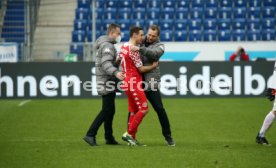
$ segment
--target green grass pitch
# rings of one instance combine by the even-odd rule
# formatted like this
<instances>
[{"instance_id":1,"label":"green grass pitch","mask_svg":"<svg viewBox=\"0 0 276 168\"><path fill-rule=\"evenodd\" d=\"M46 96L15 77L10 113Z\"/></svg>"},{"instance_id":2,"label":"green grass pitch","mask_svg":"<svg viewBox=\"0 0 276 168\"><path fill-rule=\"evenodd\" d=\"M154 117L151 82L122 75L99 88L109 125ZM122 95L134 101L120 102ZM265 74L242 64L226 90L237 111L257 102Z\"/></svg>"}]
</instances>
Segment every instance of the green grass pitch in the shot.
<instances>
[{"instance_id":1,"label":"green grass pitch","mask_svg":"<svg viewBox=\"0 0 276 168\"><path fill-rule=\"evenodd\" d=\"M276 167L276 126L267 133L267 137L272 146L268 147L255 144L255 137L267 113L272 107L272 103L263 98L201 98L197 99L163 99L170 121L173 135L177 147L168 147L165 143L156 114L150 106L150 111L139 128L138 139L149 146L129 148L121 139L121 135L126 131L127 103L126 99L116 99L116 113L114 121L114 134L116 138L122 145L118 146L106 146L103 136L103 126L99 131L97 138L99 147L91 147L82 140L93 119L100 109L101 105L101 99L39 100L33 100L19 107L21 100L0 100L0 168L83 168L87 167L96 168L127 168L131 167L146 168L195 168L218 167L224 168L231 167L236 168L240 167L261 168Z\"/></svg>"}]
</instances>

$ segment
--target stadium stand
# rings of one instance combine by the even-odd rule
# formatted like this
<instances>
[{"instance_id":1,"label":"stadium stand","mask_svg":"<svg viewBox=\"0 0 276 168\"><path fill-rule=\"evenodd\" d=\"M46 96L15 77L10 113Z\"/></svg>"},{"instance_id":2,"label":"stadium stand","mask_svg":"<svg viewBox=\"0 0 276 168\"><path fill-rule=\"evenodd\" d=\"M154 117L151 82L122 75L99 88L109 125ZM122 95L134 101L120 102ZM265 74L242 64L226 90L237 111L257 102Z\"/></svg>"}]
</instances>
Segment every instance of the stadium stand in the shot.
<instances>
[{"instance_id":1,"label":"stadium stand","mask_svg":"<svg viewBox=\"0 0 276 168\"><path fill-rule=\"evenodd\" d=\"M216 30L214 29L209 29L211 30L205 30L204 32L204 36L203 34L204 41L216 41Z\"/></svg>"},{"instance_id":2,"label":"stadium stand","mask_svg":"<svg viewBox=\"0 0 276 168\"><path fill-rule=\"evenodd\" d=\"M187 39L187 37L188 35L186 30L179 30L177 31L176 29L174 36L175 41L178 41L176 42L181 41L186 41Z\"/></svg>"},{"instance_id":3,"label":"stadium stand","mask_svg":"<svg viewBox=\"0 0 276 168\"><path fill-rule=\"evenodd\" d=\"M77 4L76 0L65 1L63 0L41 0L38 17L36 28L34 33L34 37L32 49L32 60L39 61L47 61L51 60L60 61L64 61L64 56L70 52L71 48L75 48L75 44L70 45L72 40L81 41L85 41L87 34L87 23L84 19L88 17L89 11L84 9L80 10L76 10L78 5L81 5L78 7L90 6L90 3L82 4ZM77 33L76 32L72 33L73 29L76 29ZM81 48L77 45L78 51ZM75 20L75 18L79 18Z\"/></svg>"},{"instance_id":4,"label":"stadium stand","mask_svg":"<svg viewBox=\"0 0 276 168\"><path fill-rule=\"evenodd\" d=\"M178 41L176 42L186 41L275 41L276 25L276 0L166 0L70 0L71 6L60 11L61 7L69 4L64 4L64 0L41 0L42 4L51 3L55 5L42 5L39 11L40 17L37 30L35 31L33 53L38 55L44 52L43 44L53 43L53 50L59 50L65 53L76 53L81 59L84 55L84 45L92 41L93 30L97 37L106 33L106 29L110 23L117 23L121 25L122 35L122 41L128 40L129 36L129 28L134 25L141 26L146 31L151 24L156 24L160 26L162 32L160 36L162 41ZM7 42L15 42L19 44L25 43L27 38L26 21L26 0L5 0L5 10L3 10L3 22L1 26L1 39ZM56 49L55 43L62 43L71 43L62 49ZM60 37L55 40L46 39L50 36L54 39L55 36L53 32L57 32ZM96 30L92 29L93 18L95 18ZM94 12L91 5L95 1L96 7ZM2 10L2 4L3 0L0 0L0 6ZM45 56L51 54L45 52ZM47 33L51 33L46 36Z\"/></svg>"},{"instance_id":5,"label":"stadium stand","mask_svg":"<svg viewBox=\"0 0 276 168\"><path fill-rule=\"evenodd\" d=\"M190 0L165 0L167 1L156 0L96 0L96 25L97 37L103 34L105 34L107 25L113 22L121 24L122 27L123 41L127 40L128 31L130 26L135 25L141 26L146 30L149 25L156 24L160 26L162 32L160 38L164 41L256 41L260 40L265 41L275 40L275 18L276 0ZM74 31L85 30L85 23L88 23L89 29L83 34L90 36L92 31L91 25L92 23L92 17L91 0L78 0L78 2L83 2L87 5L78 5L77 11L79 11L81 7L89 10L89 17L83 21L74 21ZM89 42L92 40L89 36Z\"/></svg>"},{"instance_id":6,"label":"stadium stand","mask_svg":"<svg viewBox=\"0 0 276 168\"><path fill-rule=\"evenodd\" d=\"M21 44L25 42L25 12L24 1L22 0L7 0L6 12L4 18L3 26L2 29L1 38L3 38L5 42L13 42L18 43L19 48L18 52L19 50L18 56L19 54L19 60L20 60L22 55L21 50Z\"/></svg>"}]
</instances>

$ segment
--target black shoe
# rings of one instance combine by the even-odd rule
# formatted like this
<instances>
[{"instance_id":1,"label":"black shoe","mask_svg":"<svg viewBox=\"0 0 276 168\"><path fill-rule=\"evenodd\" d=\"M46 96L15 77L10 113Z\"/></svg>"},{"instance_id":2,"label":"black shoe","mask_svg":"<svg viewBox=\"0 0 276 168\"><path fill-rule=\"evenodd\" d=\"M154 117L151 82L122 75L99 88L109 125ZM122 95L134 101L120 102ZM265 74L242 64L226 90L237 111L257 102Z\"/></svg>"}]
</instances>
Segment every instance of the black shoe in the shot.
<instances>
[{"instance_id":1,"label":"black shoe","mask_svg":"<svg viewBox=\"0 0 276 168\"><path fill-rule=\"evenodd\" d=\"M82 139L90 145L93 146L98 146L96 142L96 137L91 136L93 137L87 136L86 136Z\"/></svg>"},{"instance_id":2,"label":"black shoe","mask_svg":"<svg viewBox=\"0 0 276 168\"><path fill-rule=\"evenodd\" d=\"M256 136L256 143L263 145L270 145L266 138L264 137L260 137L259 134Z\"/></svg>"},{"instance_id":3,"label":"black shoe","mask_svg":"<svg viewBox=\"0 0 276 168\"><path fill-rule=\"evenodd\" d=\"M119 144L114 138L112 139L106 139L106 144L109 145L119 145Z\"/></svg>"},{"instance_id":4,"label":"black shoe","mask_svg":"<svg viewBox=\"0 0 276 168\"><path fill-rule=\"evenodd\" d=\"M166 136L165 139L167 143L168 146L174 146L172 147L176 146L174 141L172 137L170 136Z\"/></svg>"}]
</instances>

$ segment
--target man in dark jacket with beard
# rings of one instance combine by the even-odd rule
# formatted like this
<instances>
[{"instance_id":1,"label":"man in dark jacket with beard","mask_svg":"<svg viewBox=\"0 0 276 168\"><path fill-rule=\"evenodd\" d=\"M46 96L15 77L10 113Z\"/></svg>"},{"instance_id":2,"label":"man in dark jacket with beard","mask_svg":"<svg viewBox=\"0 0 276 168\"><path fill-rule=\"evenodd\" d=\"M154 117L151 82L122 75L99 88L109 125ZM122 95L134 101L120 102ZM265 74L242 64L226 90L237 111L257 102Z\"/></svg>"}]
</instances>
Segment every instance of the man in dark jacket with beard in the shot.
<instances>
[{"instance_id":1,"label":"man in dark jacket with beard","mask_svg":"<svg viewBox=\"0 0 276 168\"><path fill-rule=\"evenodd\" d=\"M116 83L117 79L122 80L124 79L124 73L119 71L115 65L117 53L114 44L119 43L121 38L120 35L120 26L115 24L111 24L108 28L107 35L102 36L97 39L96 44L97 51L95 64L96 68L96 74L97 90L98 94L102 96L102 109L93 122L88 130L86 135L83 139L92 146L97 146L96 139L97 132L102 123L104 122L105 136L106 144L113 145L117 145L118 143L113 136L112 122L114 117L115 111ZM113 85L115 87L109 87Z\"/></svg>"},{"instance_id":2,"label":"man in dark jacket with beard","mask_svg":"<svg viewBox=\"0 0 276 168\"><path fill-rule=\"evenodd\" d=\"M173 139L171 133L170 125L168 117L163 105L160 92L159 90L160 76L160 71L159 67L156 68L151 71L144 74L144 81L145 81L147 85L145 88L145 93L147 98L150 102L154 109L157 113L162 129L162 133L165 138L166 141L169 146L175 146L174 140ZM164 52L164 44L161 43L159 39L160 34L160 30L158 26L154 25L151 25L148 30L147 35L143 44L139 47L132 46L134 47L130 48L135 51L139 50L144 65L151 65L153 62L158 61L163 54Z\"/></svg>"}]
</instances>

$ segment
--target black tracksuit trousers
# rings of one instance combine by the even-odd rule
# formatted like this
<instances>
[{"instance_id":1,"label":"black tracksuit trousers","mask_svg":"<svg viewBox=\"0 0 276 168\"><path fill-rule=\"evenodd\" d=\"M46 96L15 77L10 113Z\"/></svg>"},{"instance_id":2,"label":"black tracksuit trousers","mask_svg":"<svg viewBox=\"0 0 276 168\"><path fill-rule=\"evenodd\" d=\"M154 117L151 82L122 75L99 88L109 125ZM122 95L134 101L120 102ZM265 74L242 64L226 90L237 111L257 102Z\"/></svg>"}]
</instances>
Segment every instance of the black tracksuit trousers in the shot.
<instances>
[{"instance_id":1,"label":"black tracksuit trousers","mask_svg":"<svg viewBox=\"0 0 276 168\"><path fill-rule=\"evenodd\" d=\"M113 131L112 124L115 112L115 101L116 93L114 92L102 96L102 109L94 120L89 129L87 133L87 136L94 136L94 138L97 134L98 130L102 123L104 123L105 137L105 139L113 139Z\"/></svg>"}]
</instances>

